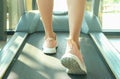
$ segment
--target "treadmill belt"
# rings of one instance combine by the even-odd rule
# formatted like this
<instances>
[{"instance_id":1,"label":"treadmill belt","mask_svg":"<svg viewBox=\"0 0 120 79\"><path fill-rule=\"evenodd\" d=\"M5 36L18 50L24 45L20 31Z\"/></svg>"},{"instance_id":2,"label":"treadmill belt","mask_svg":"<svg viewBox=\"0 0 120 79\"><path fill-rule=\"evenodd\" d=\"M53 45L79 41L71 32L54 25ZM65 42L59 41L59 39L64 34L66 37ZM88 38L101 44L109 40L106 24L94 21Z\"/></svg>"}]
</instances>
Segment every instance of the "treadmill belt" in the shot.
<instances>
[{"instance_id":1,"label":"treadmill belt","mask_svg":"<svg viewBox=\"0 0 120 79\"><path fill-rule=\"evenodd\" d=\"M57 34L58 45L57 52L56 54L50 55L43 54L42 50L41 52L43 42L44 34L45 33L34 33L28 36L28 37L24 45L23 49L21 49L22 51L19 56L17 60L14 64L9 74L8 75L7 79L115 79L112 73L104 60L101 55L99 50L98 50L96 46L92 40L89 35L83 34L81 34L80 38L81 50L84 58L88 73L87 75L70 75L65 72L66 69L64 68L60 62L60 59L64 53L66 47L66 43L68 35L68 33L57 32L56 34Z\"/></svg>"}]
</instances>

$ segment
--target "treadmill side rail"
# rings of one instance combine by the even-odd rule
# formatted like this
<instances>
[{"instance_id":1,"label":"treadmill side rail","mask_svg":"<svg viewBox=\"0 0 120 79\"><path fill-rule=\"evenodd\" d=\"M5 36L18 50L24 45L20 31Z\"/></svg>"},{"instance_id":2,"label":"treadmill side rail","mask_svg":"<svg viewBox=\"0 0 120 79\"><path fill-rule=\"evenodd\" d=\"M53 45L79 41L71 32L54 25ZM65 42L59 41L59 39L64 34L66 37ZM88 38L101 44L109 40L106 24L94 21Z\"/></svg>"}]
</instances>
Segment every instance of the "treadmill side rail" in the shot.
<instances>
[{"instance_id":1,"label":"treadmill side rail","mask_svg":"<svg viewBox=\"0 0 120 79\"><path fill-rule=\"evenodd\" d=\"M90 33L90 35L94 41L101 52L101 53L103 56L108 65L116 78L116 79L120 79L120 55L116 49L115 51L115 48L111 45L109 41L106 37L102 32L97 32L99 33L95 32L97 33Z\"/></svg>"},{"instance_id":2,"label":"treadmill side rail","mask_svg":"<svg viewBox=\"0 0 120 79\"><path fill-rule=\"evenodd\" d=\"M17 53L19 49L23 43L28 34L29 33L18 32L17 31L7 43L4 47L0 52L0 79L2 79L2 78L7 70L9 66L13 60Z\"/></svg>"}]
</instances>

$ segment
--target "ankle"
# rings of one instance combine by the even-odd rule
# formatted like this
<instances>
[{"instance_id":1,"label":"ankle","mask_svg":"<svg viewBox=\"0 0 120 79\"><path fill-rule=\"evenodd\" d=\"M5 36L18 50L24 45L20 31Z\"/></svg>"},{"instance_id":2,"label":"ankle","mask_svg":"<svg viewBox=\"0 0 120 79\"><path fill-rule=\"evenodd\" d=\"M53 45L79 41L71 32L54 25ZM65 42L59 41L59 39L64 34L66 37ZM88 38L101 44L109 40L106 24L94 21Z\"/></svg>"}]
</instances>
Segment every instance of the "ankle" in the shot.
<instances>
[{"instance_id":1,"label":"ankle","mask_svg":"<svg viewBox=\"0 0 120 79\"><path fill-rule=\"evenodd\" d=\"M48 33L50 34L46 33L45 35L45 39L49 38L53 38L56 39L56 33L52 32L54 33Z\"/></svg>"},{"instance_id":2,"label":"ankle","mask_svg":"<svg viewBox=\"0 0 120 79\"><path fill-rule=\"evenodd\" d=\"M70 43L75 43L77 46L79 50L80 48L79 40L75 41L77 40L72 39L68 39L69 44ZM71 42L69 42L69 41L70 41Z\"/></svg>"}]
</instances>

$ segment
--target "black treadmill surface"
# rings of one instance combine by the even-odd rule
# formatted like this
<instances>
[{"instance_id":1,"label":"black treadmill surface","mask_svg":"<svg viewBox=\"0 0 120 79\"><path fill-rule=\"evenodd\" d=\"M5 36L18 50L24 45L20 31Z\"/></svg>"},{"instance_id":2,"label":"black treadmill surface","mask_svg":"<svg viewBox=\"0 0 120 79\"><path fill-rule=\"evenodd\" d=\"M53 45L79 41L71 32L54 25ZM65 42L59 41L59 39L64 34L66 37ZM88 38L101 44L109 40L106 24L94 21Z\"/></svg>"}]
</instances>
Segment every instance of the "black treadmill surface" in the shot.
<instances>
[{"instance_id":1,"label":"black treadmill surface","mask_svg":"<svg viewBox=\"0 0 120 79\"><path fill-rule=\"evenodd\" d=\"M21 49L22 51L18 59L14 64L9 74L8 75L7 79L115 79L112 73L107 65L104 60L100 53L100 52L92 40L89 35L83 34L81 34L80 39L81 50L84 58L88 73L87 75L68 75L65 71L65 69L60 62L60 59L64 53L66 45L66 40L68 36L68 33L57 32L57 36L58 44L57 53L52 55L46 55L41 51L43 42L44 34L45 33L34 33L28 36L27 41L26 39L25 45L23 49Z\"/></svg>"}]
</instances>

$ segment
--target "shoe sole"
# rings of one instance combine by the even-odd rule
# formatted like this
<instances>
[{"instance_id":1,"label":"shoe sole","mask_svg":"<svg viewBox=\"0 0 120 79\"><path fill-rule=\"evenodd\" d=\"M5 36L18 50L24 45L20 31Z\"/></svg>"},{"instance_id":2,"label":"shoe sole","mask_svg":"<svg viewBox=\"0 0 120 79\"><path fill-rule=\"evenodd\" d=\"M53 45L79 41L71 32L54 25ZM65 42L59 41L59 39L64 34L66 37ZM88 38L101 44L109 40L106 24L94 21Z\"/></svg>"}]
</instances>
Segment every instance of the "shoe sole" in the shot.
<instances>
[{"instance_id":1,"label":"shoe sole","mask_svg":"<svg viewBox=\"0 0 120 79\"><path fill-rule=\"evenodd\" d=\"M57 47L53 48L43 48L43 52L46 54L56 54L57 48Z\"/></svg>"},{"instance_id":2,"label":"shoe sole","mask_svg":"<svg viewBox=\"0 0 120 79\"><path fill-rule=\"evenodd\" d=\"M65 71L69 74L76 74L80 75L78 74L82 75L86 75L87 73L86 68L82 69L84 68L80 67L80 62L79 64L77 60L79 59L75 60L77 59L74 57L68 56L64 56L63 58L62 56L61 62L63 65L64 66L67 68L69 68Z\"/></svg>"}]
</instances>

